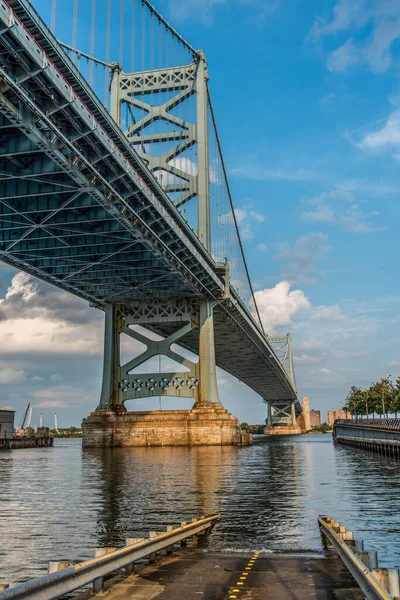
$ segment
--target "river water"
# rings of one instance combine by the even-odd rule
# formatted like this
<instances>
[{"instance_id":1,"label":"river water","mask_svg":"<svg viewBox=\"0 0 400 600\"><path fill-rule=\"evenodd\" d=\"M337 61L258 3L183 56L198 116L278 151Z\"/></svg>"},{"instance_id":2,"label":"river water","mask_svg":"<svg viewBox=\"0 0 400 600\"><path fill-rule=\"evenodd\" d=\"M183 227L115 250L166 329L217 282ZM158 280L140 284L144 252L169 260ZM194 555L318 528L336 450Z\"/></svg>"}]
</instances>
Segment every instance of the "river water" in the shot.
<instances>
[{"instance_id":1,"label":"river water","mask_svg":"<svg viewBox=\"0 0 400 600\"><path fill-rule=\"evenodd\" d=\"M208 538L208 546L215 549L308 550L323 552L317 521L318 513L332 516L365 540L367 549L377 549L384 566L400 566L400 463L395 460L349 447L333 445L331 435L309 435L277 438L256 436L253 447L151 448L97 449L82 450L81 440L55 440L54 448L18 450L0 453L0 581L17 582L43 574L48 560L65 559L77 560L92 557L94 547L123 545L125 538L144 535L202 514L221 512L221 519Z\"/></svg>"}]
</instances>

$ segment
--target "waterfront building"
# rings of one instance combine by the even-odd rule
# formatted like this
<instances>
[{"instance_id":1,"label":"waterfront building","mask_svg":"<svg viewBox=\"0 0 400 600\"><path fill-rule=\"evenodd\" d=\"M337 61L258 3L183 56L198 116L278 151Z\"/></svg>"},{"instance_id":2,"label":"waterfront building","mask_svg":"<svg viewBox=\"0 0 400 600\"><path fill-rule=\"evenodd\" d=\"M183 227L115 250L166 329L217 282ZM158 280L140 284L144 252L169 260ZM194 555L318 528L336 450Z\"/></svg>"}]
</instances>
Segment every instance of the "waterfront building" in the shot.
<instances>
[{"instance_id":1,"label":"waterfront building","mask_svg":"<svg viewBox=\"0 0 400 600\"><path fill-rule=\"evenodd\" d=\"M310 409L310 424L312 428L315 427L319 426L321 423L321 414L319 410Z\"/></svg>"},{"instance_id":2,"label":"waterfront building","mask_svg":"<svg viewBox=\"0 0 400 600\"><path fill-rule=\"evenodd\" d=\"M332 426L335 420L338 419L351 419L352 416L350 412L343 409L339 409L336 411L332 410L328 411L328 425Z\"/></svg>"},{"instance_id":3,"label":"waterfront building","mask_svg":"<svg viewBox=\"0 0 400 600\"><path fill-rule=\"evenodd\" d=\"M14 429L14 419L15 411L5 410L0 410L0 439L9 439L13 437Z\"/></svg>"}]
</instances>

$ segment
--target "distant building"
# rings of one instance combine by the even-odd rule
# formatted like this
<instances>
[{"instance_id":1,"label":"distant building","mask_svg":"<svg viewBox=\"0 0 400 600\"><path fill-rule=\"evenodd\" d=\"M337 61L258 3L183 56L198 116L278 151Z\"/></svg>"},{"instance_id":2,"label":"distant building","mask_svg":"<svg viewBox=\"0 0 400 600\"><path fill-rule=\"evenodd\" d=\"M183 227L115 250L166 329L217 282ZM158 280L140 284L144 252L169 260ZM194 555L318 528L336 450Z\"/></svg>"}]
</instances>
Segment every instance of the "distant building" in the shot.
<instances>
[{"instance_id":1,"label":"distant building","mask_svg":"<svg viewBox=\"0 0 400 600\"><path fill-rule=\"evenodd\" d=\"M321 423L321 414L319 410L310 409L310 423L311 427L316 427L320 425Z\"/></svg>"},{"instance_id":2,"label":"distant building","mask_svg":"<svg viewBox=\"0 0 400 600\"><path fill-rule=\"evenodd\" d=\"M13 437L14 429L14 417L15 411L4 410L0 410L0 439L8 439Z\"/></svg>"},{"instance_id":3,"label":"distant building","mask_svg":"<svg viewBox=\"0 0 400 600\"><path fill-rule=\"evenodd\" d=\"M337 411L333 411L333 410L328 411L328 425L332 426L335 420L338 419L351 419L351 414L348 410L347 412L343 409L338 409Z\"/></svg>"}]
</instances>

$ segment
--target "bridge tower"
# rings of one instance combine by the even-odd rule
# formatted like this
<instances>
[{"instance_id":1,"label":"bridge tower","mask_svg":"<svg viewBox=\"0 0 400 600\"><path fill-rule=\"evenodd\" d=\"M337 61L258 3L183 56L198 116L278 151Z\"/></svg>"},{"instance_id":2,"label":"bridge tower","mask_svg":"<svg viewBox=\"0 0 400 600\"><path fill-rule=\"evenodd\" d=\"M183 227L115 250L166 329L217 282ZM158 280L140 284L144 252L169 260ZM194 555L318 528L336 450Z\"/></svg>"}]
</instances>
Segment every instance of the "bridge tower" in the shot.
<instances>
[{"instance_id":1,"label":"bridge tower","mask_svg":"<svg viewBox=\"0 0 400 600\"><path fill-rule=\"evenodd\" d=\"M124 73L120 65L115 64L111 74L111 116L122 129L122 107L124 103L142 110L146 115L125 130L128 140L135 142L136 149L153 174L163 180L160 174L169 175L164 187L167 192L183 192L174 203L181 208L193 196L197 196L198 218L197 235L211 256L210 193L207 84L208 72L206 60L203 52L198 52L192 64L176 68L156 69L140 73ZM221 406L218 392L215 357L213 302L206 298L191 303L177 297L156 303L145 300L122 306L110 304L106 311L103 383L99 410L112 409L118 411L124 410L123 402L132 397L124 384L130 380L129 372L151 358L161 354L178 362L189 369L189 379L186 373L163 373L163 379L174 384L161 390L162 395L188 395L194 399L196 408L213 408ZM197 365L173 352L170 347L193 329L199 329L199 360ZM165 321L166 317L172 323L186 321L185 325L169 337L157 342L131 329L130 325L153 326ZM120 344L119 337L122 332L148 346L143 354L120 367ZM170 164L171 156L181 156L186 147L197 145L197 174L191 175ZM196 121L194 125L171 114L170 107L182 103L194 94L196 101ZM146 129L154 120L177 125L181 130L172 132L162 131L147 133ZM147 381L141 389L148 396L158 396L163 383L156 374L152 374L153 386ZM161 155L155 155L150 150L166 138L177 142L173 148ZM168 92L174 92L173 96L160 105L144 100ZM149 377L142 375L134 375L141 385ZM178 177L185 183L170 182ZM180 378L183 385L177 385Z\"/></svg>"},{"instance_id":2,"label":"bridge tower","mask_svg":"<svg viewBox=\"0 0 400 600\"><path fill-rule=\"evenodd\" d=\"M237 433L238 420L224 410L219 398L216 369L214 333L214 301L206 297L184 298L170 296L164 299L146 299L123 303L108 303L105 314L103 381L100 402L95 415L86 420L85 430L92 428L93 438L98 436L99 415L112 412L122 425L135 418L133 413L126 413L125 400L163 396L188 397L194 401L192 411L174 411L173 419L200 418L208 423L202 434L196 426L197 436L190 433L192 444L232 443ZM131 109L140 109L143 115L126 128L125 133L144 162L179 209L193 198L197 198L197 236L211 257L210 175L208 91L207 85L208 72L205 54L199 51L191 64L168 69L153 69L145 72L125 73L119 64L112 65L110 114L119 127L123 128L122 112L125 104ZM164 356L183 366L186 371L137 373L139 366L158 356ZM124 334L145 345L146 350L125 364L121 364L120 338ZM198 336L198 363L193 362L172 349L172 345L178 343L184 344L187 335ZM195 100L195 124L180 118L170 112L172 108L191 98ZM171 164L171 158L181 157L186 149L196 145L196 168L193 174L183 170L178 160ZM154 412L148 417L147 430L157 430L156 437L164 436L161 430L167 429L164 421L160 422L170 411ZM148 126L157 121L175 125L175 131L148 131ZM163 140L175 144L161 154L152 152ZM229 269L224 265L225 289L229 289ZM155 340L153 336L168 327L169 335ZM100 435L105 445L111 445L108 434ZM157 94L165 99L160 105L152 101ZM107 416L107 424L114 423L114 417ZM90 432L86 437L86 445L90 445ZM164 443L170 443L170 430Z\"/></svg>"},{"instance_id":3,"label":"bridge tower","mask_svg":"<svg viewBox=\"0 0 400 600\"><path fill-rule=\"evenodd\" d=\"M295 401L289 399L276 401L265 399L267 406L267 426L264 433L271 434L298 434L303 431L298 422L298 418L302 411L299 400ZM290 332L285 336L270 336L269 340L276 354L284 368L290 381L295 389L297 389L295 375L292 348L292 338Z\"/></svg>"}]
</instances>

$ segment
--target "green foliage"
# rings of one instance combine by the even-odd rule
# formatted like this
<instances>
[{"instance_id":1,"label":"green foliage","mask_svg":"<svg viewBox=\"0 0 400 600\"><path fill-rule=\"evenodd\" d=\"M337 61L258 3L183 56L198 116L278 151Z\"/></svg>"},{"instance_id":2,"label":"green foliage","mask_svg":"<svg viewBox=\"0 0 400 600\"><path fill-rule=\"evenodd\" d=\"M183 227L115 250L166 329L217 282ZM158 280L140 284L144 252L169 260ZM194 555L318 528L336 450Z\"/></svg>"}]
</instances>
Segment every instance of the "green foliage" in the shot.
<instances>
[{"instance_id":1,"label":"green foliage","mask_svg":"<svg viewBox=\"0 0 400 600\"><path fill-rule=\"evenodd\" d=\"M247 422L244 422L240 424L240 429L243 431L248 432L249 430L249 426Z\"/></svg>"},{"instance_id":2,"label":"green foliage","mask_svg":"<svg viewBox=\"0 0 400 600\"><path fill-rule=\"evenodd\" d=\"M352 386L348 395L345 401L344 410L348 411L355 416L381 415L395 414L397 417L397 412L400 412L400 378L399 376L394 384L389 376L371 384L369 388L364 390L356 386Z\"/></svg>"},{"instance_id":3,"label":"green foliage","mask_svg":"<svg viewBox=\"0 0 400 600\"><path fill-rule=\"evenodd\" d=\"M332 427L330 426L325 422L317 426L313 427L313 431L324 433L332 432Z\"/></svg>"}]
</instances>

